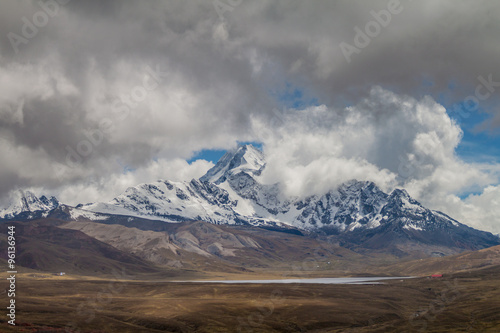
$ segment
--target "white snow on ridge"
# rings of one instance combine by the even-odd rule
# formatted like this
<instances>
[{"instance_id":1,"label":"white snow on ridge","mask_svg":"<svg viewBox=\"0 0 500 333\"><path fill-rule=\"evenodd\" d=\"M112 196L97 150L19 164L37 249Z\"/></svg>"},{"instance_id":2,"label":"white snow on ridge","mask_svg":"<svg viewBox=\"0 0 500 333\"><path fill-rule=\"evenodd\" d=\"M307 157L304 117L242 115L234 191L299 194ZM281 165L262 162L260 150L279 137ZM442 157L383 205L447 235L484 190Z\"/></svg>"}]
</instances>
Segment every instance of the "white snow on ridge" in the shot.
<instances>
[{"instance_id":1,"label":"white snow on ridge","mask_svg":"<svg viewBox=\"0 0 500 333\"><path fill-rule=\"evenodd\" d=\"M109 218L106 216L104 216L94 212L89 211L76 208L71 208L69 211L71 219L76 220L82 219L82 218L94 221L99 220L106 220Z\"/></svg>"},{"instance_id":2,"label":"white snow on ridge","mask_svg":"<svg viewBox=\"0 0 500 333\"><path fill-rule=\"evenodd\" d=\"M176 221L176 217L195 220L203 220L217 223L234 224L234 220L235 216L231 206L232 202L223 203L217 198L212 197L207 199L214 201L210 202L202 196L207 195L199 191L207 190L201 182L195 180L191 182L178 182L160 181L148 184L143 184L127 189L124 193L107 203L97 203L82 207L83 209L101 213L127 215L152 219L158 219L168 221ZM218 191L217 195L221 195L224 199L224 193ZM208 188L208 190L217 190L217 188Z\"/></svg>"},{"instance_id":3,"label":"white snow on ridge","mask_svg":"<svg viewBox=\"0 0 500 333\"><path fill-rule=\"evenodd\" d=\"M419 205L411 203L408 198L403 196L402 198L401 196L401 200L403 204L403 208L407 210L411 210L416 212L417 213L421 213L426 211L427 210Z\"/></svg>"},{"instance_id":4,"label":"white snow on ridge","mask_svg":"<svg viewBox=\"0 0 500 333\"><path fill-rule=\"evenodd\" d=\"M229 195L233 200L237 201L237 205L234 209L234 211L244 216L254 216L259 215L256 211L260 209L254 206L256 206L252 201L246 200L237 194L231 187L227 182L224 182L219 185L219 187L227 191Z\"/></svg>"},{"instance_id":5,"label":"white snow on ridge","mask_svg":"<svg viewBox=\"0 0 500 333\"><path fill-rule=\"evenodd\" d=\"M417 226L414 224L411 223L404 225L403 228L409 230L413 229L414 230L423 231L423 228Z\"/></svg>"},{"instance_id":6,"label":"white snow on ridge","mask_svg":"<svg viewBox=\"0 0 500 333\"><path fill-rule=\"evenodd\" d=\"M322 228L336 229L340 232L357 232L369 229L375 229L396 222L408 230L424 230L431 224L444 223L448 226L459 224L440 212L431 212L412 199L405 190L396 189L390 194L383 192L373 182L351 180L322 195L316 195L305 198L289 197L284 194L279 184L260 184L260 174L266 165L262 152L251 145L246 145L226 153L217 164L198 180L176 182L163 180L150 183L144 183L130 188L109 202L99 202L62 210L70 214L70 219L104 220L110 218L101 214L128 216L168 222L180 222L190 220L200 220L217 224L232 224L247 223L258 226L292 226L299 229L312 231ZM58 207L59 203L56 198L37 197L29 192L21 193L21 198L15 204L0 212L0 218L14 216L22 212L28 212L33 218L42 216L47 217L53 208Z\"/></svg>"},{"instance_id":7,"label":"white snow on ridge","mask_svg":"<svg viewBox=\"0 0 500 333\"><path fill-rule=\"evenodd\" d=\"M229 151L220 159L214 167L209 170L200 180L204 182L210 182L218 184L226 180L230 176L241 172L245 172L252 175L256 173L264 167L265 163L264 157L261 151L251 145L239 146L236 150Z\"/></svg>"},{"instance_id":8,"label":"white snow on ridge","mask_svg":"<svg viewBox=\"0 0 500 333\"><path fill-rule=\"evenodd\" d=\"M367 228L370 229L374 229L380 226L381 225L380 221L384 220L383 219L382 215L378 214L374 217L376 218L371 219L369 223L367 224Z\"/></svg>"},{"instance_id":9,"label":"white snow on ridge","mask_svg":"<svg viewBox=\"0 0 500 333\"><path fill-rule=\"evenodd\" d=\"M38 197L33 193L29 191L18 190L12 199L12 203L6 208L0 211L0 218L12 218L17 215L24 212L31 212L42 211L47 214L51 210L57 207L59 203L55 197L48 198L44 196ZM34 216L31 213L30 216Z\"/></svg>"},{"instance_id":10,"label":"white snow on ridge","mask_svg":"<svg viewBox=\"0 0 500 333\"><path fill-rule=\"evenodd\" d=\"M441 212L437 211L433 211L434 214L441 216L441 217L446 219L455 226L459 226L459 224L451 219L446 215Z\"/></svg>"}]
</instances>

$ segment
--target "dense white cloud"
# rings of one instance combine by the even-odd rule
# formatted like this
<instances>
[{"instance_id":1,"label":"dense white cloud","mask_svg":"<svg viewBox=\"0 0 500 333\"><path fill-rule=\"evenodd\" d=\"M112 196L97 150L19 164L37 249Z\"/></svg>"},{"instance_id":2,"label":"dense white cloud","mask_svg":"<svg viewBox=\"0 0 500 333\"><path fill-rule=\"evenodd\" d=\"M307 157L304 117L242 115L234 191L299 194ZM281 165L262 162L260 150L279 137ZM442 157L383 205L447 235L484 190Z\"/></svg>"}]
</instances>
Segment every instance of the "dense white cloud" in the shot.
<instances>
[{"instance_id":1,"label":"dense white cloud","mask_svg":"<svg viewBox=\"0 0 500 333\"><path fill-rule=\"evenodd\" d=\"M95 202L99 200L106 201L110 200L129 187L135 186L141 183L145 183L161 179L165 179L173 181L183 181L201 177L214 164L203 160L198 160L188 164L185 160L179 159L168 160L160 159L161 160L152 161L148 164L135 170L126 170L120 174L117 173L108 178L91 179L86 183L79 184L75 186L66 186L57 196L62 202L75 205L79 203L86 203Z\"/></svg>"},{"instance_id":2,"label":"dense white cloud","mask_svg":"<svg viewBox=\"0 0 500 333\"><path fill-rule=\"evenodd\" d=\"M259 119L254 120L255 133L264 143L264 150L269 159L262 177L268 183L281 182L288 194L302 196L323 193L350 179L372 180L388 192L397 186L407 188L410 194L429 207L442 210L456 218L470 220L472 215L470 208L476 203L482 207L497 204L487 192L492 190L489 186L480 197L469 197L465 202L453 200L457 194L480 190L488 185L498 183L498 168L466 163L456 156L455 151L462 137L462 131L450 118L443 107L427 96L419 100L406 96L401 96L378 87L373 87L368 98L353 106L342 109L330 108L323 105L302 110L289 109L278 113L272 122L266 122ZM475 226L491 230L500 230L500 219L479 218L485 214L478 214L474 222Z\"/></svg>"},{"instance_id":3,"label":"dense white cloud","mask_svg":"<svg viewBox=\"0 0 500 333\"><path fill-rule=\"evenodd\" d=\"M464 199L463 208L458 212L461 214L462 220L472 226L493 231L500 234L500 186L487 186L481 194L477 195L470 195L465 201Z\"/></svg>"},{"instance_id":4,"label":"dense white cloud","mask_svg":"<svg viewBox=\"0 0 500 333\"><path fill-rule=\"evenodd\" d=\"M472 194L462 200L458 196L451 194L445 195L436 199L440 201L437 204L438 208L452 216L463 223L478 229L489 231L495 233L500 234L500 186L488 186L478 194Z\"/></svg>"}]
</instances>

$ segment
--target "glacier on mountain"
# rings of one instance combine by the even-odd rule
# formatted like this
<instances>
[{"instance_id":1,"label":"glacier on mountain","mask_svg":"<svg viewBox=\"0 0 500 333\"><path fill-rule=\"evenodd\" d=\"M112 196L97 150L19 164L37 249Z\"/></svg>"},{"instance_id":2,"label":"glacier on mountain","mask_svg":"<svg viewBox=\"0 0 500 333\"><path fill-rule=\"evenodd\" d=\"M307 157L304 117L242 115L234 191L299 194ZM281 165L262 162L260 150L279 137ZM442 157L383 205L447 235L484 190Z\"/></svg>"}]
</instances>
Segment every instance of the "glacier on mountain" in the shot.
<instances>
[{"instance_id":1,"label":"glacier on mountain","mask_svg":"<svg viewBox=\"0 0 500 333\"><path fill-rule=\"evenodd\" d=\"M91 221L109 224L119 224L141 228L160 228L158 221L173 223L187 221L203 221L215 224L246 225L302 235L306 234L330 240L336 244L356 250L384 251L396 256L417 255L446 255L468 250L475 250L500 244L500 239L492 234L474 229L453 219L444 213L428 209L415 200L403 189L395 189L389 193L383 192L374 182L351 180L322 194L299 198L286 196L280 184L266 184L261 179L266 166L265 157L261 151L249 144L227 152L214 167L199 179L188 181L176 181L160 180L131 187L109 202L99 202L73 207L59 203L56 198L38 197L27 191L18 193L18 198L8 207L0 212L0 221L18 220L22 221L48 218L64 221Z\"/></svg>"},{"instance_id":2,"label":"glacier on mountain","mask_svg":"<svg viewBox=\"0 0 500 333\"><path fill-rule=\"evenodd\" d=\"M500 240L492 234L474 229L462 224L443 213L425 208L403 189L395 189L389 193L382 191L374 182L351 180L323 194L310 196L303 198L286 196L280 184L265 184L261 178L266 166L265 157L261 151L250 144L229 151L202 178L189 181L176 181L160 180L131 187L109 202L99 202L73 207L61 204L55 198L39 197L28 191L20 191L14 203L0 212L0 220L29 220L48 217L65 220L87 220L105 223L135 223L135 219L164 221L173 223L187 221L203 221L215 224L249 225L296 233L308 232L329 236L341 235L338 241L372 249L392 248L397 256L410 246L421 251L426 245L428 254L444 248L455 249L477 249L499 244Z\"/></svg>"},{"instance_id":3,"label":"glacier on mountain","mask_svg":"<svg viewBox=\"0 0 500 333\"><path fill-rule=\"evenodd\" d=\"M215 166L199 179L181 182L171 182L164 180L132 187L108 203L97 203L81 206L82 209L99 213L124 215L175 222L190 220L201 220L218 224L270 224L287 225L304 230L314 230L323 229L335 232L347 232L374 229L396 220L403 226L415 230L419 230L436 221L452 225L459 223L444 214L427 209L410 197L405 190L397 189L388 194L384 192L373 182L352 180L322 195L315 195L304 198L289 197L284 194L279 184L264 184L259 180L266 164L263 152L251 145L244 145L226 153Z\"/></svg>"},{"instance_id":4,"label":"glacier on mountain","mask_svg":"<svg viewBox=\"0 0 500 333\"><path fill-rule=\"evenodd\" d=\"M4 209L0 211L0 219L9 219L14 218L20 214L24 213L28 216L35 216L35 213L41 213L47 215L51 211L59 206L59 201L54 197L47 198L46 196L42 196L38 197L33 193L29 191L18 190L14 194L11 199L12 201L10 205Z\"/></svg>"}]
</instances>

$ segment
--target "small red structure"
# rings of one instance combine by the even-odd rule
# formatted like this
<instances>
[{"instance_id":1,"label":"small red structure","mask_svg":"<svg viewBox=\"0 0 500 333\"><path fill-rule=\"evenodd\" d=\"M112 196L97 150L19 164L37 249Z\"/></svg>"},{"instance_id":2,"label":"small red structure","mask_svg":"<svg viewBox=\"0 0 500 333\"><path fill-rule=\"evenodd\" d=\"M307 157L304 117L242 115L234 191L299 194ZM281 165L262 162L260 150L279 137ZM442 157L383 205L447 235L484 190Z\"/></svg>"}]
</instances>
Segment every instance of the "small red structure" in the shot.
<instances>
[{"instance_id":1,"label":"small red structure","mask_svg":"<svg viewBox=\"0 0 500 333\"><path fill-rule=\"evenodd\" d=\"M441 274L433 274L432 273L431 278L441 278L444 276Z\"/></svg>"}]
</instances>

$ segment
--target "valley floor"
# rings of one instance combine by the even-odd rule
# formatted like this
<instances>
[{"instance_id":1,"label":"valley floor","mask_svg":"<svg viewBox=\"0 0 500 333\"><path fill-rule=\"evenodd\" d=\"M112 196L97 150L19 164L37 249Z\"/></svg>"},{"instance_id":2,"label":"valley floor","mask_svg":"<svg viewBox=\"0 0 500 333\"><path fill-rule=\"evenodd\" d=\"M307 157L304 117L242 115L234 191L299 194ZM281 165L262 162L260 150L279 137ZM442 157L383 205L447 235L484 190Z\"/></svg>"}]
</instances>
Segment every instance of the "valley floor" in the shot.
<instances>
[{"instance_id":1,"label":"valley floor","mask_svg":"<svg viewBox=\"0 0 500 333\"><path fill-rule=\"evenodd\" d=\"M16 321L18 326L14 328L7 324L3 314L0 321L0 332L30 331L35 332L234 332L500 332L500 266L485 269L446 276L442 278L419 278L407 280L391 280L379 285L242 284L177 283L142 280L129 280L126 276L109 279L73 276L60 277L39 273L25 273L18 276L16 301L17 315ZM1 307L5 309L6 297L2 297Z\"/></svg>"}]
</instances>

